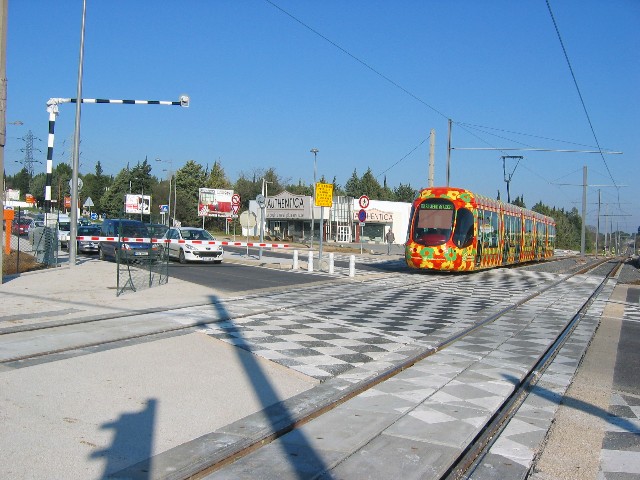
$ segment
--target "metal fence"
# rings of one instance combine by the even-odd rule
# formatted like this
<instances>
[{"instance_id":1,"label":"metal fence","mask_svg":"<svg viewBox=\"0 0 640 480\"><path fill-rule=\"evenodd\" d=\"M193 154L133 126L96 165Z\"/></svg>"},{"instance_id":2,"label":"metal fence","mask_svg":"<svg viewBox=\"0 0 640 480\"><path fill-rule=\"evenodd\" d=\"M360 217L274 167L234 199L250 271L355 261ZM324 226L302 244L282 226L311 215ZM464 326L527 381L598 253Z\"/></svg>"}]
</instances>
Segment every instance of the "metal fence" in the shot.
<instances>
[{"instance_id":1,"label":"metal fence","mask_svg":"<svg viewBox=\"0 0 640 480\"><path fill-rule=\"evenodd\" d=\"M41 222L36 224L36 218L32 215L28 215L20 209L15 209L15 219L27 220L30 228L26 230L18 228L18 223L7 221L2 234L2 246L4 258L3 265L4 275L12 275L56 266L68 262L68 250L63 250L59 241L60 223L55 215L50 215L48 223ZM116 265L117 287L116 292L117 296L129 291L135 292L156 286L168 283L168 256L163 244L155 244L149 256L131 258L121 254L125 240L119 235L114 260ZM66 238L68 232L62 231ZM68 230L68 222L64 221Z\"/></svg>"},{"instance_id":2,"label":"metal fence","mask_svg":"<svg viewBox=\"0 0 640 480\"><path fill-rule=\"evenodd\" d=\"M2 241L2 247L4 258L3 264L4 274L17 274L48 267L55 266L60 262L57 232L57 222L47 226L36 226L31 222L31 218L25 216L21 210L17 208L15 219L27 221L21 225L29 225L28 229L19 228L20 221L16 223L8 221L3 224Z\"/></svg>"},{"instance_id":3,"label":"metal fence","mask_svg":"<svg viewBox=\"0 0 640 480\"><path fill-rule=\"evenodd\" d=\"M117 271L117 296L129 291L135 292L168 283L168 265L169 258L163 246L158 246L158 252L157 256L149 257L142 259L134 259L126 258L121 255L116 255Z\"/></svg>"}]
</instances>

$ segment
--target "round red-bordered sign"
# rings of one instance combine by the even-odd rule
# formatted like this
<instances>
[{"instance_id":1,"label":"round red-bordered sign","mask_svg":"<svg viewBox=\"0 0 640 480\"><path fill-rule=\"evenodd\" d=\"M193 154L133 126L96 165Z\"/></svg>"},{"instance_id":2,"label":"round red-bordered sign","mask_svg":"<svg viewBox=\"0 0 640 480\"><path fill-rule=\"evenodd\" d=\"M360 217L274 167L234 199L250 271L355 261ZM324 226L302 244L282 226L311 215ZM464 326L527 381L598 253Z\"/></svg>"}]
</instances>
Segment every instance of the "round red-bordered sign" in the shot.
<instances>
[{"instance_id":1,"label":"round red-bordered sign","mask_svg":"<svg viewBox=\"0 0 640 480\"><path fill-rule=\"evenodd\" d=\"M236 193L232 195L232 205L240 205L240 195Z\"/></svg>"},{"instance_id":2,"label":"round red-bordered sign","mask_svg":"<svg viewBox=\"0 0 640 480\"><path fill-rule=\"evenodd\" d=\"M369 197L365 195L362 195L359 199L359 206L364 209L366 209L369 205L369 201L370 203Z\"/></svg>"}]
</instances>

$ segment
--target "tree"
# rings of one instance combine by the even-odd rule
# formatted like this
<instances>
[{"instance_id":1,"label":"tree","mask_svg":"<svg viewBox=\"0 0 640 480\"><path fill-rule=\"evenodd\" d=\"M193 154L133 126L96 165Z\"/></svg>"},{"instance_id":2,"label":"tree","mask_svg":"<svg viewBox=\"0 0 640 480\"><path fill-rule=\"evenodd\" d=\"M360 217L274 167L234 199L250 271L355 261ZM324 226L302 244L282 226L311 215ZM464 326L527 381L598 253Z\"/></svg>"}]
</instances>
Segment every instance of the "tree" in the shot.
<instances>
[{"instance_id":1,"label":"tree","mask_svg":"<svg viewBox=\"0 0 640 480\"><path fill-rule=\"evenodd\" d=\"M362 192L361 183L357 173L356 169L354 169L353 173L347 182L346 182L344 190L346 195L355 198L359 198L363 194Z\"/></svg>"},{"instance_id":2,"label":"tree","mask_svg":"<svg viewBox=\"0 0 640 480\"><path fill-rule=\"evenodd\" d=\"M175 179L177 192L176 201L176 209L175 214L177 219L180 220L183 226L189 225L194 226L199 224L200 220L198 216L198 201L199 189L204 186L206 179L205 171L201 165L190 159L182 168L176 171Z\"/></svg>"},{"instance_id":3,"label":"tree","mask_svg":"<svg viewBox=\"0 0 640 480\"><path fill-rule=\"evenodd\" d=\"M215 161L213 166L207 177L205 185L207 188L222 189L231 189L233 188L232 184L226 176L221 164L217 161Z\"/></svg>"},{"instance_id":4,"label":"tree","mask_svg":"<svg viewBox=\"0 0 640 480\"><path fill-rule=\"evenodd\" d=\"M7 188L15 189L20 191L21 198L24 198L25 193L30 193L31 178L27 169L23 167L18 173L13 176L6 179Z\"/></svg>"},{"instance_id":5,"label":"tree","mask_svg":"<svg viewBox=\"0 0 640 480\"><path fill-rule=\"evenodd\" d=\"M61 210L64 208L64 197L70 195L70 191L69 182L72 176L72 169L70 165L64 162L59 164L53 169L51 186L52 192L52 200L57 200L58 209Z\"/></svg>"},{"instance_id":6,"label":"tree","mask_svg":"<svg viewBox=\"0 0 640 480\"><path fill-rule=\"evenodd\" d=\"M244 172L240 172L239 178L236 180L235 184L234 191L240 195L241 199L241 209L244 210L248 209L250 200L255 198L257 194L262 190L256 185L255 179L248 178Z\"/></svg>"},{"instance_id":7,"label":"tree","mask_svg":"<svg viewBox=\"0 0 640 480\"><path fill-rule=\"evenodd\" d=\"M96 208L99 205L102 197L104 194L108 186L113 180L109 177L104 175L100 162L98 161L95 167L95 174L90 173L82 176L83 183L83 187L80 193L82 204L89 196L92 200Z\"/></svg>"},{"instance_id":8,"label":"tree","mask_svg":"<svg viewBox=\"0 0 640 480\"><path fill-rule=\"evenodd\" d=\"M517 196L511 203L522 208L526 208L526 204L525 204L523 196Z\"/></svg>"},{"instance_id":9,"label":"tree","mask_svg":"<svg viewBox=\"0 0 640 480\"><path fill-rule=\"evenodd\" d=\"M402 202L406 202L410 203L414 201L418 194L417 190L410 186L410 184L405 185L401 183L399 186L394 189L394 197L395 201Z\"/></svg>"},{"instance_id":10,"label":"tree","mask_svg":"<svg viewBox=\"0 0 640 480\"><path fill-rule=\"evenodd\" d=\"M360 194L357 196L366 195L371 199L376 199L380 200L383 196L383 188L374 176L370 168L369 167L362 177L360 181Z\"/></svg>"},{"instance_id":11,"label":"tree","mask_svg":"<svg viewBox=\"0 0 640 480\"><path fill-rule=\"evenodd\" d=\"M393 191L388 187L387 182L386 175L384 176L383 183L382 188L381 188L379 200L389 201L393 201L395 200L395 196Z\"/></svg>"},{"instance_id":12,"label":"tree","mask_svg":"<svg viewBox=\"0 0 640 480\"><path fill-rule=\"evenodd\" d=\"M99 202L94 202L100 211L108 216L108 217L113 218L122 216L124 212L124 203L125 195L129 192L131 175L131 171L127 168L123 168L115 177L110 185L101 197Z\"/></svg>"}]
</instances>

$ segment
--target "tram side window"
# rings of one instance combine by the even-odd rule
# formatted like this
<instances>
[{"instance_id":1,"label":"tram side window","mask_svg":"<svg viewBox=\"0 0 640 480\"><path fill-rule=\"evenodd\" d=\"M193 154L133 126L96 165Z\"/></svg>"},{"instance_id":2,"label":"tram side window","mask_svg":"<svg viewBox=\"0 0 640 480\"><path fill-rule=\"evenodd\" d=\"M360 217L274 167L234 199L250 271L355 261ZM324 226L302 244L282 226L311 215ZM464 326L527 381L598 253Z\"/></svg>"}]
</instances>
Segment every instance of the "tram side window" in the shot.
<instances>
[{"instance_id":1,"label":"tram side window","mask_svg":"<svg viewBox=\"0 0 640 480\"><path fill-rule=\"evenodd\" d=\"M453 240L458 248L465 248L472 244L474 232L474 217L472 212L465 208L460 208L457 212L456 223L453 235Z\"/></svg>"},{"instance_id":2,"label":"tram side window","mask_svg":"<svg viewBox=\"0 0 640 480\"><path fill-rule=\"evenodd\" d=\"M536 224L536 228L538 243L541 245L545 243L546 231L546 226L545 224L541 222L537 222Z\"/></svg>"},{"instance_id":3,"label":"tram side window","mask_svg":"<svg viewBox=\"0 0 640 480\"><path fill-rule=\"evenodd\" d=\"M490 248L494 248L498 246L499 218L497 212L487 211L484 214L484 221L483 225L484 235L484 245Z\"/></svg>"},{"instance_id":4,"label":"tram side window","mask_svg":"<svg viewBox=\"0 0 640 480\"><path fill-rule=\"evenodd\" d=\"M515 223L515 225L514 244L519 247L522 239L522 218L519 216L514 219Z\"/></svg>"},{"instance_id":5,"label":"tram side window","mask_svg":"<svg viewBox=\"0 0 640 480\"><path fill-rule=\"evenodd\" d=\"M515 219L511 216L505 212L504 219L505 226L504 235L505 243L507 246L514 245L514 221Z\"/></svg>"},{"instance_id":6,"label":"tram side window","mask_svg":"<svg viewBox=\"0 0 640 480\"><path fill-rule=\"evenodd\" d=\"M499 220L497 212L485 211L479 211L479 235L482 240L482 246L485 248L490 248L498 246L498 222Z\"/></svg>"},{"instance_id":7,"label":"tram side window","mask_svg":"<svg viewBox=\"0 0 640 480\"><path fill-rule=\"evenodd\" d=\"M534 245L533 244L533 221L529 219L525 219L525 245L530 246Z\"/></svg>"},{"instance_id":8,"label":"tram side window","mask_svg":"<svg viewBox=\"0 0 640 480\"><path fill-rule=\"evenodd\" d=\"M548 229L549 233L549 247L551 248L555 248L555 235L556 237L555 226L553 225L549 225Z\"/></svg>"}]
</instances>

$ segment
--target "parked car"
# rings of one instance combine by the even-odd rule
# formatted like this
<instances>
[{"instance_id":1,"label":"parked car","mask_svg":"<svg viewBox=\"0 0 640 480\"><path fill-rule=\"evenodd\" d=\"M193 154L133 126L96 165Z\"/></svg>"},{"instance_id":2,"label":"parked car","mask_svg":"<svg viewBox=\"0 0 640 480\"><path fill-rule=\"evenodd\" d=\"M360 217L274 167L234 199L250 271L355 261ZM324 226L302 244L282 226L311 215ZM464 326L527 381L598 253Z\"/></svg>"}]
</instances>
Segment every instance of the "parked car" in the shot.
<instances>
[{"instance_id":1,"label":"parked car","mask_svg":"<svg viewBox=\"0 0 640 480\"><path fill-rule=\"evenodd\" d=\"M147 228L152 239L153 238L159 238L163 237L166 232L169 228L167 225L162 224L158 224L148 223Z\"/></svg>"},{"instance_id":2,"label":"parked car","mask_svg":"<svg viewBox=\"0 0 640 480\"><path fill-rule=\"evenodd\" d=\"M65 214L60 214L57 219L58 231L58 240L60 244L60 248L64 249L67 248L70 234L71 226L71 221L69 216Z\"/></svg>"},{"instance_id":3,"label":"parked car","mask_svg":"<svg viewBox=\"0 0 640 480\"><path fill-rule=\"evenodd\" d=\"M114 241L100 241L98 249L99 259L104 260L110 258L122 262L142 261L151 262L155 262L161 254L161 250L158 244L147 242L112 240ZM142 238L149 239L150 236L146 226L143 222L137 220L121 219L106 219L102 224L100 234L101 237L132 238Z\"/></svg>"},{"instance_id":4,"label":"parked car","mask_svg":"<svg viewBox=\"0 0 640 480\"><path fill-rule=\"evenodd\" d=\"M16 234L20 236L28 235L30 224L30 219L23 218L12 221L12 233Z\"/></svg>"},{"instance_id":5,"label":"parked car","mask_svg":"<svg viewBox=\"0 0 640 480\"><path fill-rule=\"evenodd\" d=\"M77 253L97 253L99 249L99 240L77 240ZM79 226L77 232L77 237L83 236L100 237L101 227L97 225L88 225L86 226Z\"/></svg>"},{"instance_id":6,"label":"parked car","mask_svg":"<svg viewBox=\"0 0 640 480\"><path fill-rule=\"evenodd\" d=\"M184 264L190 261L201 261L206 262L221 263L223 258L223 249L221 245L213 245L206 243L182 243L172 242L165 244L165 248L170 259L174 258L178 259L180 263ZM215 241L215 238L209 232L201 228L187 227L169 228L162 239L177 240Z\"/></svg>"}]
</instances>

